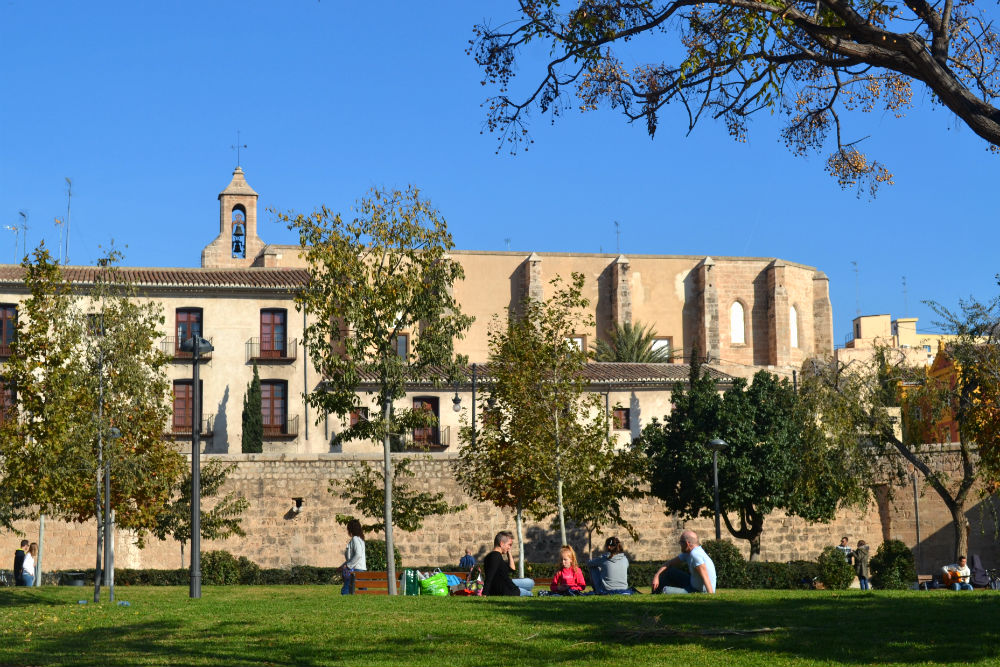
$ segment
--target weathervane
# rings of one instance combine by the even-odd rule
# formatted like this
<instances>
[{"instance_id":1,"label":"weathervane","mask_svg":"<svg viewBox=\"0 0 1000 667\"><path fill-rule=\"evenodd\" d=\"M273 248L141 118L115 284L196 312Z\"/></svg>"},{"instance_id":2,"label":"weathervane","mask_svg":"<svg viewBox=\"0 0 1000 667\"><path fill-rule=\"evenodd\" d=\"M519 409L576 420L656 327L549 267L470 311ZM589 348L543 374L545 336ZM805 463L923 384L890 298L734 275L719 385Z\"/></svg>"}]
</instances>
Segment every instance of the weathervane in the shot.
<instances>
[{"instance_id":1,"label":"weathervane","mask_svg":"<svg viewBox=\"0 0 1000 667\"><path fill-rule=\"evenodd\" d=\"M237 167L241 166L241 159L240 154L242 148L247 148L247 144L240 144L240 132L241 131L237 130L237 143L230 148L236 150L237 154Z\"/></svg>"}]
</instances>

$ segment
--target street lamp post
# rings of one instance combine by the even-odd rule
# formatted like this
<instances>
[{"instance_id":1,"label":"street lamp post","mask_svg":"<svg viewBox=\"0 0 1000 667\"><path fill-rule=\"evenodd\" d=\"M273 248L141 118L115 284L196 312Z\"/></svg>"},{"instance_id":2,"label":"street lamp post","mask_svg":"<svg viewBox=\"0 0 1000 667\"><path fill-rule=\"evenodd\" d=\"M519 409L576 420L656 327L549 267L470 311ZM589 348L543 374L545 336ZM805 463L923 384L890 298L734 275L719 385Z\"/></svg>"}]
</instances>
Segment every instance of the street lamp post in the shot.
<instances>
[{"instance_id":1,"label":"street lamp post","mask_svg":"<svg viewBox=\"0 0 1000 667\"><path fill-rule=\"evenodd\" d=\"M713 454L714 497L715 523L715 540L721 540L720 513L721 515L718 474L718 453L728 447L728 444L722 440L717 438L712 440L708 443L708 447L712 450Z\"/></svg>"},{"instance_id":2,"label":"street lamp post","mask_svg":"<svg viewBox=\"0 0 1000 667\"><path fill-rule=\"evenodd\" d=\"M209 341L199 336L194 336L181 343L181 350L192 354L193 363L192 382L192 478L191 505L191 557L189 598L201 598L200 545L200 400L199 363L201 355L212 352L214 348Z\"/></svg>"}]
</instances>

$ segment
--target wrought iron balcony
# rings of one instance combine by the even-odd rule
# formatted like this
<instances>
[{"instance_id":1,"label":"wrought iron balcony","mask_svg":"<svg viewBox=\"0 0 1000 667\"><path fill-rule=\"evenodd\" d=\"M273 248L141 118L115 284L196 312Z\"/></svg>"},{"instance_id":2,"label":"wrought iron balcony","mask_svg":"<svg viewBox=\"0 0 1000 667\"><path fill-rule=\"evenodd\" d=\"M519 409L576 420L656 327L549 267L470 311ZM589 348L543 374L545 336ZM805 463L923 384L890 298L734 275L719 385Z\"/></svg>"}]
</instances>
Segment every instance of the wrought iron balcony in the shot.
<instances>
[{"instance_id":1,"label":"wrought iron balcony","mask_svg":"<svg viewBox=\"0 0 1000 667\"><path fill-rule=\"evenodd\" d=\"M161 351L172 358L173 360L178 362L191 361L193 357L192 353L181 350L180 347L184 341L180 340L175 337L166 337L160 342ZM212 356L211 352L200 355L199 360L210 360ZM207 338L209 344L213 343L213 338Z\"/></svg>"},{"instance_id":2,"label":"wrought iron balcony","mask_svg":"<svg viewBox=\"0 0 1000 667\"><path fill-rule=\"evenodd\" d=\"M276 422L265 416L263 426L263 438L272 440L293 439L298 436L298 426L299 420L298 416L289 417L280 422Z\"/></svg>"},{"instance_id":3,"label":"wrought iron balcony","mask_svg":"<svg viewBox=\"0 0 1000 667\"><path fill-rule=\"evenodd\" d=\"M297 338L278 338L269 336L251 337L246 343L246 362L256 361L261 362L283 362L294 361L297 356Z\"/></svg>"}]
</instances>

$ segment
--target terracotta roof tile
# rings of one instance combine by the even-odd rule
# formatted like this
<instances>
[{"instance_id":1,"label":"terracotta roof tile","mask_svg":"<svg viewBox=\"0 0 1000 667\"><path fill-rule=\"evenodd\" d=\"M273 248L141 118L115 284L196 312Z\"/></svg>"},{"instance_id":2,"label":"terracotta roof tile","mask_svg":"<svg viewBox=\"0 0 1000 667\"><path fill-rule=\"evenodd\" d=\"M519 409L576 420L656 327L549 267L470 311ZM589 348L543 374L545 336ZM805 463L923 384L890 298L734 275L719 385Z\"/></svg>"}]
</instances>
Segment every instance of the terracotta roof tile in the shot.
<instances>
[{"instance_id":1,"label":"terracotta roof tile","mask_svg":"<svg viewBox=\"0 0 1000 667\"><path fill-rule=\"evenodd\" d=\"M310 277L307 270L299 268L168 268L120 267L118 271L122 278L140 287L203 287L292 288L304 286ZM63 268L64 276L72 282L85 284L93 283L100 270L96 267L78 267L71 266ZM0 284L23 283L24 269L17 265L0 265Z\"/></svg>"}]
</instances>

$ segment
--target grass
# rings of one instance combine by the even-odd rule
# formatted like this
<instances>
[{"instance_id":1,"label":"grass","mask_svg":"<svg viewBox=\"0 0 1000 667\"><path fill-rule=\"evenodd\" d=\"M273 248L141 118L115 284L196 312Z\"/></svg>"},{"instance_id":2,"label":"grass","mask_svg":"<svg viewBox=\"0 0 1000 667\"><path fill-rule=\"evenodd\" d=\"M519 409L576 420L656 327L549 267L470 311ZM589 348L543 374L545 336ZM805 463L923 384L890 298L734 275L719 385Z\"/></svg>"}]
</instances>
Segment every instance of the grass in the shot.
<instances>
[{"instance_id":1,"label":"grass","mask_svg":"<svg viewBox=\"0 0 1000 667\"><path fill-rule=\"evenodd\" d=\"M1000 659L1000 594L995 592L725 591L716 596L649 596L598 598L415 598L341 597L335 586L204 587L202 600L188 600L186 587L119 587L115 592L129 607L77 602L92 595L92 589L47 586L40 589L0 589L0 665L434 665L696 665L997 664ZM733 632L763 630L749 635Z\"/></svg>"}]
</instances>

